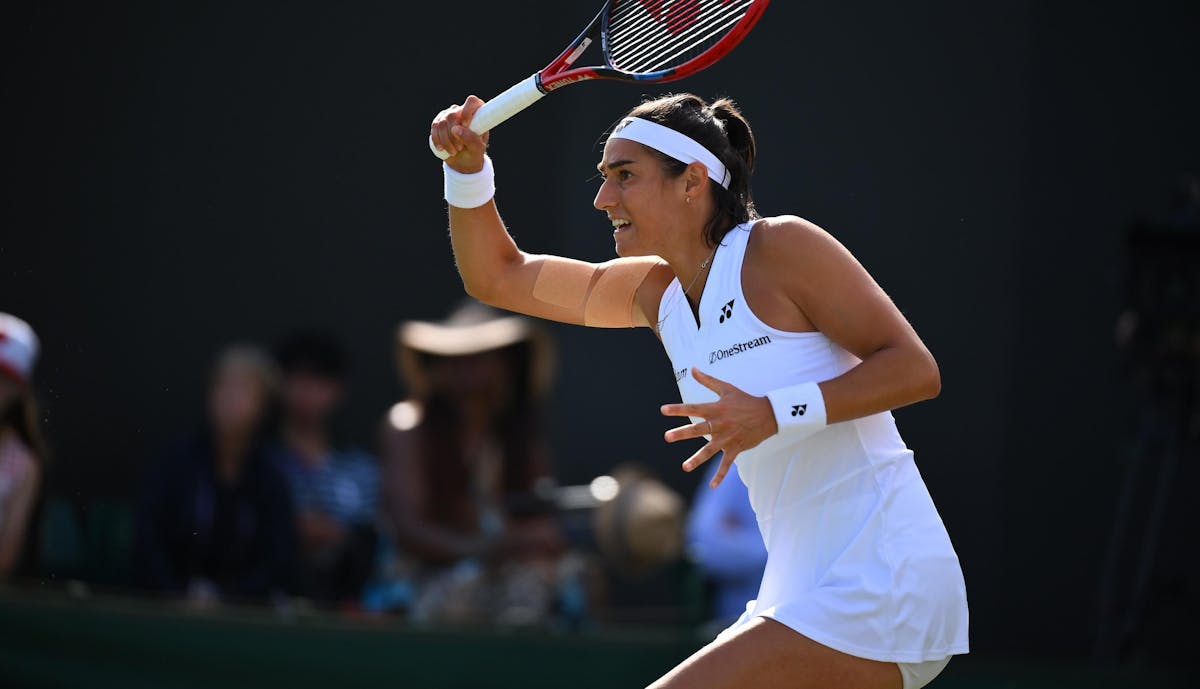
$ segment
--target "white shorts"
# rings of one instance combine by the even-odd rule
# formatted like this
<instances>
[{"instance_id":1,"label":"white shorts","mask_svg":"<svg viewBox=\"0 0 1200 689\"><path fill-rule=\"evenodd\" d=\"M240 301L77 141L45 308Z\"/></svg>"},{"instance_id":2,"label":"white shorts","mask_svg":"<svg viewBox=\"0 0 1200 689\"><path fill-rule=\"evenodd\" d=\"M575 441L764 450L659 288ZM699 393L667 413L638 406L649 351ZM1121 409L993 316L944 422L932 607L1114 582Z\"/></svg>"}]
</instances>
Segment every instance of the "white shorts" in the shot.
<instances>
[{"instance_id":1,"label":"white shorts","mask_svg":"<svg viewBox=\"0 0 1200 689\"><path fill-rule=\"evenodd\" d=\"M919 689L927 685L942 672L950 660L951 656L945 658L915 663L897 663L903 680L903 689Z\"/></svg>"}]
</instances>

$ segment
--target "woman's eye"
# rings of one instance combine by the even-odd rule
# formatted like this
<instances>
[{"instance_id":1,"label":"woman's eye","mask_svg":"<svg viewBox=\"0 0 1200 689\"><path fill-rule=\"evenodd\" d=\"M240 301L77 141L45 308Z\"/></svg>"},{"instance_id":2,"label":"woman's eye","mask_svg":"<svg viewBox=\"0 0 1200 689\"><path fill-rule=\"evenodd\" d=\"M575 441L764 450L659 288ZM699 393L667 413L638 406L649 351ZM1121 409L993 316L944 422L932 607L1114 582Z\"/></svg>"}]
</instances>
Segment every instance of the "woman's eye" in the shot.
<instances>
[{"instance_id":1,"label":"woman's eye","mask_svg":"<svg viewBox=\"0 0 1200 689\"><path fill-rule=\"evenodd\" d=\"M631 172L624 170L619 170L618 175L619 179L623 181L629 179L631 176Z\"/></svg>"}]
</instances>

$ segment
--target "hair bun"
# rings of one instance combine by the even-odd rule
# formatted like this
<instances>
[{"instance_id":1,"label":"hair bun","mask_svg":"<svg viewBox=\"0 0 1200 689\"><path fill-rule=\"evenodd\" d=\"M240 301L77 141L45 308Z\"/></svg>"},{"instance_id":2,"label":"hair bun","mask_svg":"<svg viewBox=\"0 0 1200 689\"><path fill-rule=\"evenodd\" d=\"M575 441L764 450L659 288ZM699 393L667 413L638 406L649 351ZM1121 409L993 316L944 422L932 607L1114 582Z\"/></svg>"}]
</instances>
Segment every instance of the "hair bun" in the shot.
<instances>
[{"instance_id":1,"label":"hair bun","mask_svg":"<svg viewBox=\"0 0 1200 689\"><path fill-rule=\"evenodd\" d=\"M756 151L755 141L749 124L734 101L728 98L719 98L709 106L714 118L724 131L732 147L744 161L748 172L753 171Z\"/></svg>"}]
</instances>

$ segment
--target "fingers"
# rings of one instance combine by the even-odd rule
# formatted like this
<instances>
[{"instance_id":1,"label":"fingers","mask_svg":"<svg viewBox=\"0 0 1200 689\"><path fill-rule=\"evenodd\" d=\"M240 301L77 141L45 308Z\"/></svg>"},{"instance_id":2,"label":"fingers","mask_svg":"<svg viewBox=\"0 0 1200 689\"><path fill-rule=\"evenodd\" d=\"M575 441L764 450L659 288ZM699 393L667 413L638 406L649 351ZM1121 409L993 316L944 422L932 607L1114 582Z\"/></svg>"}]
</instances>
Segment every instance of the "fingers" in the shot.
<instances>
[{"instance_id":1,"label":"fingers","mask_svg":"<svg viewBox=\"0 0 1200 689\"><path fill-rule=\"evenodd\" d=\"M474 95L470 95L463 104L460 115L461 117L461 124L465 127L469 127L476 113L484 104L483 100Z\"/></svg>"},{"instance_id":2,"label":"fingers","mask_svg":"<svg viewBox=\"0 0 1200 689\"><path fill-rule=\"evenodd\" d=\"M716 488L724 479L735 459L738 453L735 451L726 451L723 455L716 473L710 483L710 488Z\"/></svg>"},{"instance_id":3,"label":"fingers","mask_svg":"<svg viewBox=\"0 0 1200 689\"><path fill-rule=\"evenodd\" d=\"M693 416L703 418L707 418L708 412L712 411L712 403L694 404L689 404L681 403L662 405L659 409L664 416Z\"/></svg>"},{"instance_id":4,"label":"fingers","mask_svg":"<svg viewBox=\"0 0 1200 689\"><path fill-rule=\"evenodd\" d=\"M468 148L481 150L486 148L486 135L481 135L474 132L465 125L459 125L451 128L451 133L456 143L460 144L464 149Z\"/></svg>"},{"instance_id":5,"label":"fingers","mask_svg":"<svg viewBox=\"0 0 1200 689\"><path fill-rule=\"evenodd\" d=\"M690 472L705 463L721 450L720 446L716 439L708 443L686 460L682 465L683 471Z\"/></svg>"},{"instance_id":6,"label":"fingers","mask_svg":"<svg viewBox=\"0 0 1200 689\"><path fill-rule=\"evenodd\" d=\"M670 443L693 438L699 438L712 432L712 426L710 422L706 420L701 422L684 425L667 431L664 435L665 440Z\"/></svg>"},{"instance_id":7,"label":"fingers","mask_svg":"<svg viewBox=\"0 0 1200 689\"><path fill-rule=\"evenodd\" d=\"M461 106L453 105L440 112L431 125L430 136L435 146L453 156L458 152L451 135L451 129L459 124Z\"/></svg>"},{"instance_id":8,"label":"fingers","mask_svg":"<svg viewBox=\"0 0 1200 689\"><path fill-rule=\"evenodd\" d=\"M439 113L431 124L430 137L436 147L448 153L452 157L471 149L473 158L482 158L482 153L486 148L488 138L486 134L479 135L468 129L475 115L485 102L472 94L462 105L452 105Z\"/></svg>"},{"instance_id":9,"label":"fingers","mask_svg":"<svg viewBox=\"0 0 1200 689\"><path fill-rule=\"evenodd\" d=\"M702 372L699 368L693 367L692 374L695 380L719 395L725 394L730 387L728 383Z\"/></svg>"}]
</instances>

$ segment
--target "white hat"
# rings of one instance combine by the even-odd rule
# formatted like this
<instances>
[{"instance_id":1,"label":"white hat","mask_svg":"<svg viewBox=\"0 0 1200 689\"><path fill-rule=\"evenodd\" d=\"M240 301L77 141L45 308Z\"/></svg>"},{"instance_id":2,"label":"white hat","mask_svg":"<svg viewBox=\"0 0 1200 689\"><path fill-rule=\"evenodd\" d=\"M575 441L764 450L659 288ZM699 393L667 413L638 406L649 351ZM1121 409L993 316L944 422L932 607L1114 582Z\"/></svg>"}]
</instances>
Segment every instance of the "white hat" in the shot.
<instances>
[{"instance_id":1,"label":"white hat","mask_svg":"<svg viewBox=\"0 0 1200 689\"><path fill-rule=\"evenodd\" d=\"M0 312L0 374L6 375L21 383L28 383L39 351L39 341L29 324L13 315Z\"/></svg>"},{"instance_id":2,"label":"white hat","mask_svg":"<svg viewBox=\"0 0 1200 689\"><path fill-rule=\"evenodd\" d=\"M428 381L417 353L446 357L466 356L500 349L520 343L529 343L531 362L529 374L532 392L543 396L548 390L553 380L556 361L554 346L547 332L528 317L509 314L483 304L473 299L465 299L443 321L409 321L401 324L397 332L398 354L402 374L418 398L427 391Z\"/></svg>"}]
</instances>

